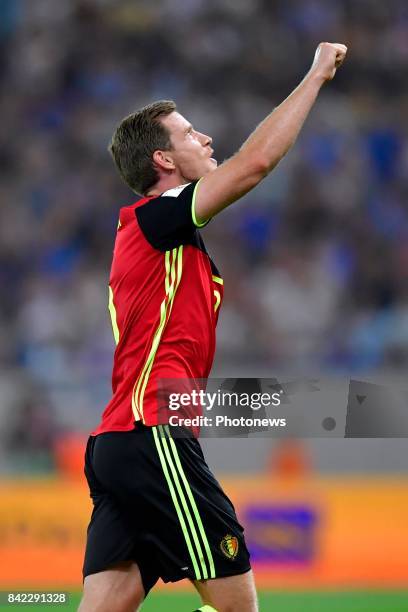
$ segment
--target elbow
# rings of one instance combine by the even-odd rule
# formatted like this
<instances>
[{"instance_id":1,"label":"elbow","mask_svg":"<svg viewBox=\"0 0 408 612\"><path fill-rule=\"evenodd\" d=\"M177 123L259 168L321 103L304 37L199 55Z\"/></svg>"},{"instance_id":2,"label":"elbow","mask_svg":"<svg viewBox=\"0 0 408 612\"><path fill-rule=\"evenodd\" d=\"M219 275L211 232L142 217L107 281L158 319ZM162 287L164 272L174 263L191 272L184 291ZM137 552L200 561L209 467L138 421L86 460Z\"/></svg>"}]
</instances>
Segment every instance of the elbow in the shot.
<instances>
[{"instance_id":1,"label":"elbow","mask_svg":"<svg viewBox=\"0 0 408 612\"><path fill-rule=\"evenodd\" d=\"M251 151L250 155L248 151L241 150L236 158L235 158L238 163L238 176L240 177L244 192L251 190L269 174L279 162L284 155L272 155L274 156L265 155L264 152Z\"/></svg>"},{"instance_id":2,"label":"elbow","mask_svg":"<svg viewBox=\"0 0 408 612\"><path fill-rule=\"evenodd\" d=\"M255 177L258 177L258 182L267 176L279 163L285 156L288 151L291 147L292 143L283 150L281 149L277 149L269 155L258 154L253 158L251 166L251 170Z\"/></svg>"},{"instance_id":3,"label":"elbow","mask_svg":"<svg viewBox=\"0 0 408 612\"><path fill-rule=\"evenodd\" d=\"M255 185L268 175L272 168L270 161L265 157L261 155L257 155L250 161L248 170L250 175L253 179Z\"/></svg>"},{"instance_id":4,"label":"elbow","mask_svg":"<svg viewBox=\"0 0 408 612\"><path fill-rule=\"evenodd\" d=\"M284 156L285 156L287 151L276 151L272 156L257 155L254 159L251 166L252 172L259 181L266 177L279 163Z\"/></svg>"}]
</instances>

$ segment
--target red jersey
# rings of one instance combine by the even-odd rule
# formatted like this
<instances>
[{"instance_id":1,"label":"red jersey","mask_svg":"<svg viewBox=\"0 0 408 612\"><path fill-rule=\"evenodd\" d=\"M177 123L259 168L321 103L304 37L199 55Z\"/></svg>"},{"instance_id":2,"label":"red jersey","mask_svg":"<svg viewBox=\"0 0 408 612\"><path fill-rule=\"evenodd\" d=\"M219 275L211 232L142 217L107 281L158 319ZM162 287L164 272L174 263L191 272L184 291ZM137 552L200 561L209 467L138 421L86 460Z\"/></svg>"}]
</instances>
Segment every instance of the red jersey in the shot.
<instances>
[{"instance_id":1,"label":"red jersey","mask_svg":"<svg viewBox=\"0 0 408 612\"><path fill-rule=\"evenodd\" d=\"M129 207L121 207L109 283L109 307L116 344L112 377L112 398L104 410L101 423L90 435L96 435L103 432L132 430L138 420L149 426L157 425L158 410L157 393L159 379L200 379L209 377L215 351L215 330L223 294L223 281L208 254L198 229L207 223L196 224L194 202L198 181L167 191L158 197L142 199Z\"/></svg>"}]
</instances>

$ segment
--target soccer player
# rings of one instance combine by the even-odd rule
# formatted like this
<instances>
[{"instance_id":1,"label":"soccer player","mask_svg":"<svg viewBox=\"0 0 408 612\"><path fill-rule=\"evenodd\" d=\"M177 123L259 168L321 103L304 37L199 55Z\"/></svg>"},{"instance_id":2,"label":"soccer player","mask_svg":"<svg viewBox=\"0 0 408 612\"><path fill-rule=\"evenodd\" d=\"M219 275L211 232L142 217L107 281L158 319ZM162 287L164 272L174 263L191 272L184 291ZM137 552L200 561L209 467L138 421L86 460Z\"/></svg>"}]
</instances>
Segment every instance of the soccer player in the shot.
<instances>
[{"instance_id":1,"label":"soccer player","mask_svg":"<svg viewBox=\"0 0 408 612\"><path fill-rule=\"evenodd\" d=\"M113 134L110 151L122 177L142 199L120 211L109 284L109 303L116 346L112 378L113 396L103 414L101 424L90 434L85 455L85 472L94 506L88 530L83 572L84 586L80 612L134 612L160 577L167 582L190 578L201 597L204 610L255 612L257 608L256 592L243 532L232 505L205 462L198 440L194 437L174 437L171 428L158 420L157 384L159 379L200 379L209 377L215 349L215 330L223 293L223 280L208 254L199 231L210 219L256 186L278 163L293 144L323 84L333 78L348 49L342 44L320 43L311 68L301 83L253 132L235 155L217 167L210 137L196 130L177 110L173 101L154 102L124 119Z\"/></svg>"}]
</instances>

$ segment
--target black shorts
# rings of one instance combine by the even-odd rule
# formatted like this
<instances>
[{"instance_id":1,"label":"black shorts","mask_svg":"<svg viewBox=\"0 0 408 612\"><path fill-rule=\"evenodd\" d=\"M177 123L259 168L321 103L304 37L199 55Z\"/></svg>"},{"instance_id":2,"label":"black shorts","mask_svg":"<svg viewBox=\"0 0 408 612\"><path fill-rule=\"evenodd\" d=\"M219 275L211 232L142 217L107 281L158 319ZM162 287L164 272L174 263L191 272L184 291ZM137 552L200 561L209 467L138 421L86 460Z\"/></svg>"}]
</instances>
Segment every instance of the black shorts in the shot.
<instances>
[{"instance_id":1,"label":"black shorts","mask_svg":"<svg viewBox=\"0 0 408 612\"><path fill-rule=\"evenodd\" d=\"M173 428L168 426L148 427L137 423L134 430L123 432L109 432L89 437L85 457L85 472L94 506L90 523L88 527L83 576L102 571L121 561L134 560L139 566L146 595L160 577L166 582L184 579L201 580L245 573L250 569L249 554L245 544L242 526L238 522L233 505L223 491L205 461L199 442L194 437L172 437Z\"/></svg>"}]
</instances>

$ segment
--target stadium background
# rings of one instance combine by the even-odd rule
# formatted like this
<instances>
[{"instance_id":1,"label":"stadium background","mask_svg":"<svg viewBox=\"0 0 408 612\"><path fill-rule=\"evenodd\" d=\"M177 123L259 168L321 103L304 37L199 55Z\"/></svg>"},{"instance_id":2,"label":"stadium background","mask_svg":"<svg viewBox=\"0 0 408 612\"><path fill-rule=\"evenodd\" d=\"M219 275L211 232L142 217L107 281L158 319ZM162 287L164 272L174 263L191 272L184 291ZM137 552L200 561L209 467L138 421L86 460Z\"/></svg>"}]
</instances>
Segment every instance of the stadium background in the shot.
<instances>
[{"instance_id":1,"label":"stadium background","mask_svg":"<svg viewBox=\"0 0 408 612\"><path fill-rule=\"evenodd\" d=\"M407 110L408 8L404 1L348 0L163 0L149 1L99 0L0 0L0 286L0 588L52 588L80 592L82 552L90 505L81 475L84 439L97 422L108 398L113 342L107 310L107 282L119 207L135 199L116 174L105 147L119 118L153 99L172 98L197 128L213 136L218 161L232 154L258 122L292 90L310 65L316 45L322 40L344 42L350 49L346 65L323 92L294 149L268 180L205 229L205 240L225 279L225 301L219 324L217 357L213 373L218 376L307 375L348 377L405 376L408 359L408 172ZM408 611L408 468L406 439L341 440L324 438L285 442L270 439L206 441L209 461L235 500L250 534L263 610ZM175 611L192 608L187 594L165 590L152 597L149 609Z\"/></svg>"}]
</instances>

